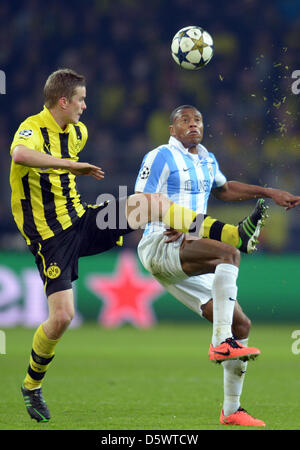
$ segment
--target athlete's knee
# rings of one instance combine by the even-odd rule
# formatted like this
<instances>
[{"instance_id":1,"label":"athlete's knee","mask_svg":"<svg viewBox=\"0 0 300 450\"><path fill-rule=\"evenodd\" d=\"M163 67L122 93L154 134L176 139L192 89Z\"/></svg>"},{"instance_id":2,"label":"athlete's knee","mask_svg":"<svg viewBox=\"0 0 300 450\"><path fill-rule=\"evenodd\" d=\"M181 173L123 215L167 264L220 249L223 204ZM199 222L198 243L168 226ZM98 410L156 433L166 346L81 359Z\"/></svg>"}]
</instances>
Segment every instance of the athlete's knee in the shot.
<instances>
[{"instance_id":1,"label":"athlete's knee","mask_svg":"<svg viewBox=\"0 0 300 450\"><path fill-rule=\"evenodd\" d=\"M140 228L147 223L152 221L156 221L160 220L161 213L160 215L161 206L160 206L163 202L162 198L162 194L156 193L151 194L149 193L137 193L128 197L126 201L125 214L128 222L131 228L136 229Z\"/></svg>"},{"instance_id":2,"label":"athlete's knee","mask_svg":"<svg viewBox=\"0 0 300 450\"><path fill-rule=\"evenodd\" d=\"M234 265L238 267L239 267L240 263L240 251L236 248L232 246L228 245L226 245L226 250L224 250L224 253L221 259L222 259L222 263L226 263Z\"/></svg>"},{"instance_id":3,"label":"athlete's knee","mask_svg":"<svg viewBox=\"0 0 300 450\"><path fill-rule=\"evenodd\" d=\"M148 202L148 208L149 214L159 214L164 210L165 210L166 204L168 204L168 207L170 202L166 195L159 193L154 193L150 194L147 194Z\"/></svg>"},{"instance_id":4,"label":"athlete's knee","mask_svg":"<svg viewBox=\"0 0 300 450\"><path fill-rule=\"evenodd\" d=\"M148 220L153 222L162 220L165 215L171 204L171 202L166 195L159 193L145 193L147 194L142 194L146 197L147 201L147 208Z\"/></svg>"},{"instance_id":5,"label":"athlete's knee","mask_svg":"<svg viewBox=\"0 0 300 450\"><path fill-rule=\"evenodd\" d=\"M53 331L55 331L58 335L64 332L68 327L71 323L74 316L74 311L69 309L59 308L54 313L51 318L50 318Z\"/></svg>"}]
</instances>

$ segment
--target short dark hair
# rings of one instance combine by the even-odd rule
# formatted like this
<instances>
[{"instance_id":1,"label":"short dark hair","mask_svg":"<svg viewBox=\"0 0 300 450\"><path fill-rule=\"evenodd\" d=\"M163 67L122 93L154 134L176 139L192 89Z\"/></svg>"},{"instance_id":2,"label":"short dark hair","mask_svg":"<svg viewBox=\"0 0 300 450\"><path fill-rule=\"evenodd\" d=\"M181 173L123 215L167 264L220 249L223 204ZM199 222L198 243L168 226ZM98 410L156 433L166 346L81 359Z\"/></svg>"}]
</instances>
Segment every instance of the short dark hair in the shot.
<instances>
[{"instance_id":1,"label":"short dark hair","mask_svg":"<svg viewBox=\"0 0 300 450\"><path fill-rule=\"evenodd\" d=\"M45 84L44 89L44 94L45 104L47 108L50 108L56 105L56 104L61 97L66 97L69 101L75 93L75 89L79 86L85 86L86 82L84 76L79 74L74 71L70 69L64 68L65 69L60 69L52 73L48 78Z\"/></svg>"},{"instance_id":2,"label":"short dark hair","mask_svg":"<svg viewBox=\"0 0 300 450\"><path fill-rule=\"evenodd\" d=\"M179 111L183 109L193 109L198 110L195 106L185 104L187 105L183 105L179 106L173 110L170 116L170 124L172 125L174 122L176 116Z\"/></svg>"}]
</instances>

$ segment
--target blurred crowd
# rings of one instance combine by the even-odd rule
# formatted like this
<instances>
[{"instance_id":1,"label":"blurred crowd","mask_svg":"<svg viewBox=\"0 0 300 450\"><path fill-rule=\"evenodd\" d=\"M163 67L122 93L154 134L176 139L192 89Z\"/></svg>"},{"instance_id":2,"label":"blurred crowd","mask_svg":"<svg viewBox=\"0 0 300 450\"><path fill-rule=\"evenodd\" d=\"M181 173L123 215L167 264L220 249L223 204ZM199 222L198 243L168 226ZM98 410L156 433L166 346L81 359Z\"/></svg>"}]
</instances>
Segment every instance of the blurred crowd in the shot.
<instances>
[{"instance_id":1,"label":"blurred crowd","mask_svg":"<svg viewBox=\"0 0 300 450\"><path fill-rule=\"evenodd\" d=\"M101 192L110 192L117 196L119 185L127 186L129 194L133 192L136 176L145 153L168 140L169 115L177 105L189 103L198 107L204 118L205 131L203 144L216 155L222 170L228 179L281 188L300 195L300 157L299 96L292 93L292 72L300 68L296 55L299 51L300 3L292 0L265 2L257 0L235 0L229 1L206 0L199 2L188 0L153 0L147 3L140 0L106 0L66 1L13 0L0 3L0 69L6 72L6 95L1 95L0 126L0 163L5 176L1 176L0 223L0 249L21 245L10 211L10 190L8 180L10 165L9 147L14 133L23 118L41 111L43 104L42 88L48 75L57 68L69 67L85 75L87 80L87 109L82 118L89 131L89 139L81 159L101 166L106 174L105 180L100 182L84 177L78 181L83 198L93 203ZM170 46L173 35L181 28L188 25L200 25L214 37L215 55L207 67L193 72L181 69L171 58ZM300 250L299 211L291 211L285 226L279 232L286 233L279 246L266 245L267 250Z\"/></svg>"}]
</instances>

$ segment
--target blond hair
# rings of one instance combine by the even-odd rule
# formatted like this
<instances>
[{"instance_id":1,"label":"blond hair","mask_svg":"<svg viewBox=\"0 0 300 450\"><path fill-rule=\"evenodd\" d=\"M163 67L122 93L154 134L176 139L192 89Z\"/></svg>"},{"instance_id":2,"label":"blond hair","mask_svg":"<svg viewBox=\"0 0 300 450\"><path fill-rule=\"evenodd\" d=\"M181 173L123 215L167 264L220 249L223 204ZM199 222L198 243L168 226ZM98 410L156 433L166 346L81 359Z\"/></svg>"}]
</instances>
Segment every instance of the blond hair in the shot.
<instances>
[{"instance_id":1,"label":"blond hair","mask_svg":"<svg viewBox=\"0 0 300 450\"><path fill-rule=\"evenodd\" d=\"M61 97L66 97L69 101L75 93L76 88L79 86L86 86L85 77L81 75L70 69L60 69L50 74L47 80L44 87L44 100L46 108L51 108L55 106Z\"/></svg>"}]
</instances>

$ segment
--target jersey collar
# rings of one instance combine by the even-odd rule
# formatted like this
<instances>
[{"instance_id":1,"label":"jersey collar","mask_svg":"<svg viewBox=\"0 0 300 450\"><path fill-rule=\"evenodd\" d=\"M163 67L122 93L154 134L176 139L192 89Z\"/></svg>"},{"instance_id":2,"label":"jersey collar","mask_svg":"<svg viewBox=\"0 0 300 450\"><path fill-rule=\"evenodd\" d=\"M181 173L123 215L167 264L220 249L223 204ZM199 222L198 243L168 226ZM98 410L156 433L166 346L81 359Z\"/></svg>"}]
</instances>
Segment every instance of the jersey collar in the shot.
<instances>
[{"instance_id":1,"label":"jersey collar","mask_svg":"<svg viewBox=\"0 0 300 450\"><path fill-rule=\"evenodd\" d=\"M179 150L185 154L189 154L188 149L184 147L182 143L174 137L172 135L169 140L169 144L170 146ZM202 144L198 144L197 146L198 154L200 158L207 158L209 155L208 151L206 149Z\"/></svg>"},{"instance_id":2,"label":"jersey collar","mask_svg":"<svg viewBox=\"0 0 300 450\"><path fill-rule=\"evenodd\" d=\"M43 110L41 113L41 115L44 120L46 127L51 130L60 133L67 133L70 131L70 127L71 125L69 123L63 131L52 115L48 108L44 105Z\"/></svg>"}]
</instances>

